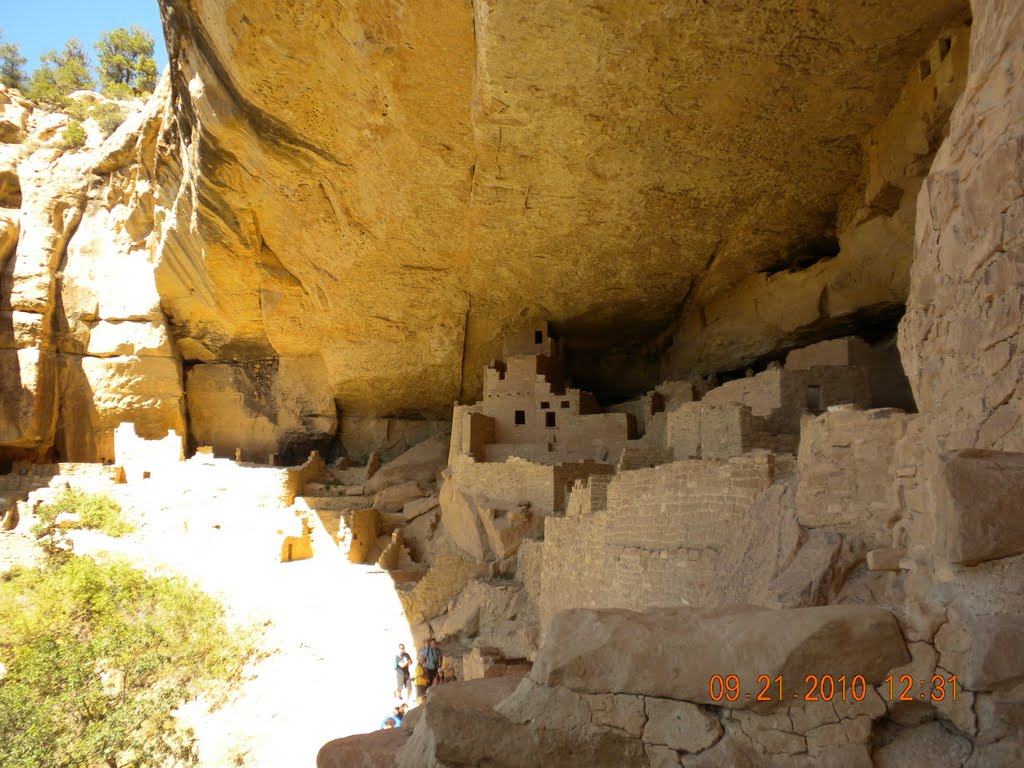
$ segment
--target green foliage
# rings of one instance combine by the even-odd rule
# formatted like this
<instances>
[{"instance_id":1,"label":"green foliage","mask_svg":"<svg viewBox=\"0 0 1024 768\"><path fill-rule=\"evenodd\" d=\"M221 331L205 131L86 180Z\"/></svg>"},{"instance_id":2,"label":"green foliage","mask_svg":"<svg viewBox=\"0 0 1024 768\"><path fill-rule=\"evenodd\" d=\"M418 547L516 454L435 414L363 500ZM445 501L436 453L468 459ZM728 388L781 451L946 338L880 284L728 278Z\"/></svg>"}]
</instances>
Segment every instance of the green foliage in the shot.
<instances>
[{"instance_id":1,"label":"green foliage","mask_svg":"<svg viewBox=\"0 0 1024 768\"><path fill-rule=\"evenodd\" d=\"M95 106L90 110L90 114L97 122L101 130L104 137L106 137L113 133L124 121L126 117L126 113L123 107L115 103L105 103Z\"/></svg>"},{"instance_id":2,"label":"green foliage","mask_svg":"<svg viewBox=\"0 0 1024 768\"><path fill-rule=\"evenodd\" d=\"M96 47L98 53L100 78L105 94L114 98L121 98L114 95L113 89L119 86L128 86L134 94L151 93L155 88L157 76L157 68L154 56L154 40L148 32L136 25L129 28L119 28L104 34Z\"/></svg>"},{"instance_id":3,"label":"green foliage","mask_svg":"<svg viewBox=\"0 0 1024 768\"><path fill-rule=\"evenodd\" d=\"M92 768L97 765L144 768L197 764L194 735L175 720L175 710L201 693L220 691L237 683L253 651L253 635L233 630L225 622L223 606L180 578L154 577L123 563L73 557L63 561L51 560L42 568L16 570L0 581L0 661L7 669L0 681L0 764L8 768Z\"/></svg>"},{"instance_id":4,"label":"green foliage","mask_svg":"<svg viewBox=\"0 0 1024 768\"><path fill-rule=\"evenodd\" d=\"M107 97L115 100L124 101L130 100L137 97L131 86L123 83L115 83L104 87L103 92Z\"/></svg>"},{"instance_id":5,"label":"green foliage","mask_svg":"<svg viewBox=\"0 0 1024 768\"><path fill-rule=\"evenodd\" d=\"M94 82L90 74L90 60L76 37L66 43L62 52L50 51L41 57L42 64L33 74L27 94L33 100L46 102L59 106L67 105L67 96L74 91L94 88Z\"/></svg>"},{"instance_id":6,"label":"green foliage","mask_svg":"<svg viewBox=\"0 0 1024 768\"><path fill-rule=\"evenodd\" d=\"M39 523L32 529L37 538L49 537L51 542L57 532L56 520L60 514L65 513L77 515L79 519L66 525L65 529L94 529L111 536L122 536L134 530L133 526L124 519L122 508L118 502L103 494L89 494L75 488L66 488L52 502L42 505L38 511Z\"/></svg>"},{"instance_id":7,"label":"green foliage","mask_svg":"<svg viewBox=\"0 0 1024 768\"><path fill-rule=\"evenodd\" d=\"M0 83L7 87L21 89L25 87L26 81L26 73L24 69L27 59L21 55L21 48L18 44L3 42L3 33L0 29Z\"/></svg>"},{"instance_id":8,"label":"green foliage","mask_svg":"<svg viewBox=\"0 0 1024 768\"><path fill-rule=\"evenodd\" d=\"M80 122L84 122L88 117L91 110L89 105L83 101L69 99L66 104L62 106L62 111L71 118Z\"/></svg>"},{"instance_id":9,"label":"green foliage","mask_svg":"<svg viewBox=\"0 0 1024 768\"><path fill-rule=\"evenodd\" d=\"M76 149L85 146L87 139L87 135L83 125L80 121L72 119L67 125L62 133L61 139L58 145L64 149Z\"/></svg>"}]
</instances>

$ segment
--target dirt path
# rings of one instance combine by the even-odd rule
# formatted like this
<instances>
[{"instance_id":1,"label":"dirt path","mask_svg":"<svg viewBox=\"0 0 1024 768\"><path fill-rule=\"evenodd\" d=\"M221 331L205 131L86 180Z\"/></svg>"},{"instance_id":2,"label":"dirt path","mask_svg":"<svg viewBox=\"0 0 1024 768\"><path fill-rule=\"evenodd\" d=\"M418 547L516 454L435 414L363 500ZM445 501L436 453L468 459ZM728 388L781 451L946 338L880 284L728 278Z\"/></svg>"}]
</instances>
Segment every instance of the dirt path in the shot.
<instances>
[{"instance_id":1,"label":"dirt path","mask_svg":"<svg viewBox=\"0 0 1024 768\"><path fill-rule=\"evenodd\" d=\"M122 542L87 534L77 535L76 551L83 555L96 549L112 547L151 569L179 572L198 583L202 589L221 598L235 618L267 625L263 646L278 651L255 666L252 677L230 703L211 714L196 703L183 714L198 736L203 768L313 768L318 749L330 739L377 729L392 707L393 659L398 642L411 648L411 634L390 576L374 567L350 565L339 556L319 555L311 560L282 564L273 556L279 540L268 534L267 522L251 518L249 525L217 528L193 526L187 534L179 523L147 524L141 532Z\"/></svg>"}]
</instances>

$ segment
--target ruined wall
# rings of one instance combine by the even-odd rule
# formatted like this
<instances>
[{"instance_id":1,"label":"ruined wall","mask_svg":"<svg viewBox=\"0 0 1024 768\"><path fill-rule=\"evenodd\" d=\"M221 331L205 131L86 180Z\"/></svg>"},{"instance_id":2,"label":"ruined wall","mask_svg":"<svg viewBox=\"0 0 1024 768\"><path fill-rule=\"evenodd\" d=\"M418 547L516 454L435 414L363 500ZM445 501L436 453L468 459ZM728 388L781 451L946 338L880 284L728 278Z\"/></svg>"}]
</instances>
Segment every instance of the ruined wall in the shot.
<instances>
[{"instance_id":1,"label":"ruined wall","mask_svg":"<svg viewBox=\"0 0 1024 768\"><path fill-rule=\"evenodd\" d=\"M546 519L540 607L542 626L559 610L572 607L627 607L635 609L661 605L704 605L710 583L720 571L718 553L735 534L757 495L774 482L778 470L775 457L763 454L723 460L683 461L652 468L626 471L612 478L607 487L607 508L600 510L570 500L574 516Z\"/></svg>"},{"instance_id":2,"label":"ruined wall","mask_svg":"<svg viewBox=\"0 0 1024 768\"><path fill-rule=\"evenodd\" d=\"M478 496L485 497L496 504L507 503L528 502L532 511L538 514L549 514L554 511L563 509L568 491L576 480L599 474L609 474L615 471L613 465L590 462L571 462L556 465L536 463L527 459L514 457L501 461L476 462L464 456L451 466L452 473L462 492L471 497Z\"/></svg>"},{"instance_id":3,"label":"ruined wall","mask_svg":"<svg viewBox=\"0 0 1024 768\"><path fill-rule=\"evenodd\" d=\"M548 513L554 510L555 489L554 484L554 468L549 465L542 465L518 458L511 458L505 461L480 463L462 459L452 466L453 474L463 492L469 496L483 496L493 500L525 501L530 503L531 507L539 513Z\"/></svg>"},{"instance_id":4,"label":"ruined wall","mask_svg":"<svg viewBox=\"0 0 1024 768\"><path fill-rule=\"evenodd\" d=\"M892 466L897 446L907 431L909 423L918 417L892 411L843 409L803 419L797 465L799 481L796 497L798 520L802 526L860 535L870 547L892 547L894 539L894 527L900 516L898 490Z\"/></svg>"},{"instance_id":5,"label":"ruined wall","mask_svg":"<svg viewBox=\"0 0 1024 768\"><path fill-rule=\"evenodd\" d=\"M872 404L871 375L868 365L812 365L805 368L772 368L754 376L728 382L708 392L700 402L706 406L739 403L749 406L752 415L763 418L763 429L773 433L798 434L802 414L820 412L833 405L851 403L867 408Z\"/></svg>"}]
</instances>

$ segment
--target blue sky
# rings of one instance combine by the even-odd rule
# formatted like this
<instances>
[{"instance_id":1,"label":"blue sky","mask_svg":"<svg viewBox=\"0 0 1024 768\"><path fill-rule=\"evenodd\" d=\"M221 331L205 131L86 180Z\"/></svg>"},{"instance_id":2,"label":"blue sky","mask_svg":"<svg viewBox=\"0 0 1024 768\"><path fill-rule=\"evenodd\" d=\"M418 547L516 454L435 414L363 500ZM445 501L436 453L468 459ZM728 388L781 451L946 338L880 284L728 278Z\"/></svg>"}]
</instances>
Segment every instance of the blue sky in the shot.
<instances>
[{"instance_id":1,"label":"blue sky","mask_svg":"<svg viewBox=\"0 0 1024 768\"><path fill-rule=\"evenodd\" d=\"M68 38L78 37L89 54L95 66L96 60L94 45L99 39L102 33L120 27L141 26L152 34L156 43L155 55L161 73L167 63L167 54L163 39L157 0L0 0L0 27L3 31L4 41L21 44L23 54L28 60L25 68L29 74L38 66L40 54L53 49L60 49Z\"/></svg>"}]
</instances>

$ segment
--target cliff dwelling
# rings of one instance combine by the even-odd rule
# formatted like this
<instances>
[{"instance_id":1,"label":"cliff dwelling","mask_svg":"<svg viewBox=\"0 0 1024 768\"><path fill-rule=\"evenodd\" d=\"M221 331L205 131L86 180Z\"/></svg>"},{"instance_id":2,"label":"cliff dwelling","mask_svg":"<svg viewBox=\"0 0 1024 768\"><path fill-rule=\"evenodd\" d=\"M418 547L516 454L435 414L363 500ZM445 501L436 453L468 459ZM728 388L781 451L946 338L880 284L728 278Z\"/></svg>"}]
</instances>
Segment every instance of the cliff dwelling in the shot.
<instances>
[{"instance_id":1,"label":"cliff dwelling","mask_svg":"<svg viewBox=\"0 0 1024 768\"><path fill-rule=\"evenodd\" d=\"M200 718L199 765L431 768L811 766L1024 766L1024 367L1024 5L1013 0L694 1L250 3L158 0L169 65L150 96L127 103L125 121L107 136L88 118L78 147L60 139L83 106L117 100L86 91L58 106L0 86L0 576L41 556L32 531L61 492L108 493L145 524L135 543L161 564L220 559L238 581L288 586L269 600L296 668L261 661L291 698L243 699L249 747L225 746L234 726ZM375 729L394 688L393 645L422 649L432 637L444 651L440 677L397 728ZM352 680L323 633L327 626L364 658ZM312 705L318 680L336 682L344 718ZM164 555L148 528L172 537Z\"/></svg>"}]
</instances>

